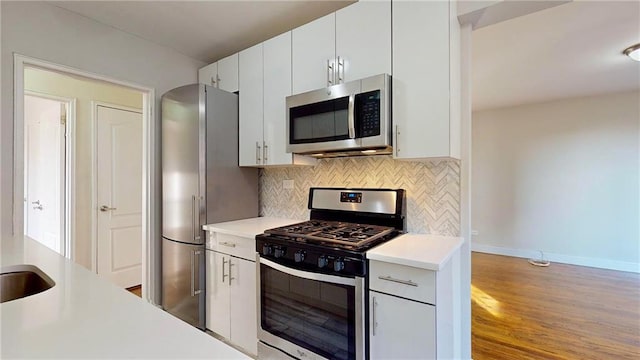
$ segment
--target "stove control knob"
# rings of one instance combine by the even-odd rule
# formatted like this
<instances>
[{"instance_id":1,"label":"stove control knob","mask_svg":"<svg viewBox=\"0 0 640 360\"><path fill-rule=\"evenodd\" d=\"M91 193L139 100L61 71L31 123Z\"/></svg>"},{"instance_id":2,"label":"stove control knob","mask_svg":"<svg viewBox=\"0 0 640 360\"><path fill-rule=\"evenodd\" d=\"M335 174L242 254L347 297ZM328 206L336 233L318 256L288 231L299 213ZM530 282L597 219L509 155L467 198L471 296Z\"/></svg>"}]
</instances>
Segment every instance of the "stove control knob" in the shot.
<instances>
[{"instance_id":1,"label":"stove control knob","mask_svg":"<svg viewBox=\"0 0 640 360\"><path fill-rule=\"evenodd\" d=\"M296 263L300 263L300 262L304 261L305 257L305 252L301 250L297 250L294 255L294 259Z\"/></svg>"},{"instance_id":2,"label":"stove control knob","mask_svg":"<svg viewBox=\"0 0 640 360\"><path fill-rule=\"evenodd\" d=\"M345 266L344 261L343 259L336 259L333 264L334 270L334 271L338 272L344 269Z\"/></svg>"},{"instance_id":3,"label":"stove control knob","mask_svg":"<svg viewBox=\"0 0 640 360\"><path fill-rule=\"evenodd\" d=\"M284 247L277 247L274 252L274 256L277 258L283 257L285 255L285 251L286 252Z\"/></svg>"},{"instance_id":4,"label":"stove control knob","mask_svg":"<svg viewBox=\"0 0 640 360\"><path fill-rule=\"evenodd\" d=\"M326 256L323 255L319 257L317 261L317 264L319 268L323 268L327 266L328 264L328 260Z\"/></svg>"},{"instance_id":5,"label":"stove control knob","mask_svg":"<svg viewBox=\"0 0 640 360\"><path fill-rule=\"evenodd\" d=\"M271 245L265 244L264 244L262 248L262 255L267 256L272 254L272 250L273 250Z\"/></svg>"}]
</instances>

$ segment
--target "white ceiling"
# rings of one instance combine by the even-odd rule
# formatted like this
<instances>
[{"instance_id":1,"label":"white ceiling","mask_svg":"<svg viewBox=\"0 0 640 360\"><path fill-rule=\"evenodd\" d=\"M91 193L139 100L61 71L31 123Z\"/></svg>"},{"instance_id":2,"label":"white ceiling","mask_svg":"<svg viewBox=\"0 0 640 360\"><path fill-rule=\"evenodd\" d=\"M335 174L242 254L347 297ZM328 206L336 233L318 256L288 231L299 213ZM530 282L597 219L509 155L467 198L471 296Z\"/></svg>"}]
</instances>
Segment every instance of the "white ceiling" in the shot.
<instances>
[{"instance_id":1,"label":"white ceiling","mask_svg":"<svg viewBox=\"0 0 640 360\"><path fill-rule=\"evenodd\" d=\"M479 110L552 100L563 98L640 89L640 63L634 62L621 54L623 49L640 41L640 1L584 1L579 0L561 5L478 29L473 32L473 110ZM348 5L351 1L322 1L314 0L278 1L263 0L243 1L54 1L49 3L77 13L175 50L188 56L209 63L248 47Z\"/></svg>"},{"instance_id":2,"label":"white ceiling","mask_svg":"<svg viewBox=\"0 0 640 360\"><path fill-rule=\"evenodd\" d=\"M210 0L200 1L159 1L52 1L48 3L66 9L161 45L171 48L189 57L209 63L282 33L341 8L355 1L312 1L308 0L270 1L241 1L237 0L229 1Z\"/></svg>"},{"instance_id":3,"label":"white ceiling","mask_svg":"<svg viewBox=\"0 0 640 360\"><path fill-rule=\"evenodd\" d=\"M472 69L472 91L474 111L565 98L634 90L640 89L640 62L634 62L621 53L626 47L640 42L640 0L628 1L576 1L479 29L473 32Z\"/></svg>"}]
</instances>

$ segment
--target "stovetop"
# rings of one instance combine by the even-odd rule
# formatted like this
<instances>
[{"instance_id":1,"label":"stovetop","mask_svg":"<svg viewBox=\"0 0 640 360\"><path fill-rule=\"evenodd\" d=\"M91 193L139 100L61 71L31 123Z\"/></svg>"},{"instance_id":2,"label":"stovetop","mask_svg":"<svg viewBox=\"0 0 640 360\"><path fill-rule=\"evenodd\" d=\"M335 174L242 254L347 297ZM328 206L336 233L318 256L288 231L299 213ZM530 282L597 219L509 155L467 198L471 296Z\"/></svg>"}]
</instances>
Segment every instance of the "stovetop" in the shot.
<instances>
[{"instance_id":1,"label":"stovetop","mask_svg":"<svg viewBox=\"0 0 640 360\"><path fill-rule=\"evenodd\" d=\"M397 231L391 227L362 224L334 221L311 220L291 225L267 230L266 229L265 233L298 242L317 244L326 244L353 250L358 250L373 242Z\"/></svg>"}]
</instances>

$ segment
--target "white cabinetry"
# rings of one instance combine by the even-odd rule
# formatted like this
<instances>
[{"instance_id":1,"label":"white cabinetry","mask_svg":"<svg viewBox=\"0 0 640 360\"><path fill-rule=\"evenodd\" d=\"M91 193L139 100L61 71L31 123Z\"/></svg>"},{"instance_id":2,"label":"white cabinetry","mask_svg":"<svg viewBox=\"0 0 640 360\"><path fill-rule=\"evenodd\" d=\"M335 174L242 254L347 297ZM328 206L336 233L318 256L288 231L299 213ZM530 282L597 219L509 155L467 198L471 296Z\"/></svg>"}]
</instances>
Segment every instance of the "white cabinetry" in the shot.
<instances>
[{"instance_id":1,"label":"white cabinetry","mask_svg":"<svg viewBox=\"0 0 640 360\"><path fill-rule=\"evenodd\" d=\"M384 73L391 73L391 0L382 1L361 1L293 30L292 46L293 72L293 93L296 94L344 82Z\"/></svg>"},{"instance_id":2,"label":"white cabinetry","mask_svg":"<svg viewBox=\"0 0 640 360\"><path fill-rule=\"evenodd\" d=\"M333 73L329 66L333 66L333 62L335 57L335 14L332 13L293 30L292 31L292 67L293 93L296 94L318 89L328 86L328 82L333 82Z\"/></svg>"},{"instance_id":3,"label":"white cabinetry","mask_svg":"<svg viewBox=\"0 0 640 360\"><path fill-rule=\"evenodd\" d=\"M241 90L239 94L239 166L259 166L263 164L263 53L263 46L262 43L241 51L239 55L239 67L240 71L239 82Z\"/></svg>"},{"instance_id":4,"label":"white cabinetry","mask_svg":"<svg viewBox=\"0 0 640 360\"><path fill-rule=\"evenodd\" d=\"M434 359L436 354L435 313L435 306L413 301L409 301L398 297L376 292L370 290L369 301L372 314L370 355L370 359Z\"/></svg>"},{"instance_id":5,"label":"white cabinetry","mask_svg":"<svg viewBox=\"0 0 640 360\"><path fill-rule=\"evenodd\" d=\"M384 73L391 74L391 0L382 1L376 0L361 0L336 12L336 54L338 61L338 82L346 82Z\"/></svg>"},{"instance_id":6,"label":"white cabinetry","mask_svg":"<svg viewBox=\"0 0 640 360\"><path fill-rule=\"evenodd\" d=\"M455 1L398 1L392 3L393 29L392 33L393 75L392 83L393 99L393 121L395 126L394 151L394 159L444 158L460 158L460 105L459 24L456 17Z\"/></svg>"},{"instance_id":7,"label":"white cabinetry","mask_svg":"<svg viewBox=\"0 0 640 360\"><path fill-rule=\"evenodd\" d=\"M207 265L206 290L206 328L228 340L229 342L255 356L257 355L257 321L255 243L255 238L246 238L213 232L208 232L206 257Z\"/></svg>"},{"instance_id":8,"label":"white cabinetry","mask_svg":"<svg viewBox=\"0 0 640 360\"><path fill-rule=\"evenodd\" d=\"M200 69L198 74L199 82L205 84L217 87L222 90L230 92L235 92L239 91L238 72L239 72L238 59L239 57L237 53L222 59L217 62L208 65Z\"/></svg>"},{"instance_id":9,"label":"white cabinetry","mask_svg":"<svg viewBox=\"0 0 640 360\"><path fill-rule=\"evenodd\" d=\"M370 322L370 359L444 359L455 358L454 346L455 338L453 322L454 318L454 305L453 276L451 262L442 267L439 271L435 271L373 260L370 260L370 290L369 294Z\"/></svg>"},{"instance_id":10,"label":"white cabinetry","mask_svg":"<svg viewBox=\"0 0 640 360\"><path fill-rule=\"evenodd\" d=\"M295 155L286 152L286 97L291 95L291 32L287 32L241 52L240 57L240 73L239 124L240 134L239 141L240 151L239 162L240 166L251 166L314 165L316 160L309 157Z\"/></svg>"}]
</instances>

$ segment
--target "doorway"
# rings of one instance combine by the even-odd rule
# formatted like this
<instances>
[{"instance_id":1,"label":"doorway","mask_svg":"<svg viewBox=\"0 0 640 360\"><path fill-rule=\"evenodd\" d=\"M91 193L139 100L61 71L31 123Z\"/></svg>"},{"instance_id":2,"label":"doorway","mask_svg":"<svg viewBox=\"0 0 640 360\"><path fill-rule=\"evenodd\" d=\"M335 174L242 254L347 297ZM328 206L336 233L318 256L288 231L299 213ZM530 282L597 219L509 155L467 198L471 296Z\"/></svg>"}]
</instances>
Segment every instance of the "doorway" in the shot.
<instances>
[{"instance_id":1,"label":"doorway","mask_svg":"<svg viewBox=\"0 0 640 360\"><path fill-rule=\"evenodd\" d=\"M24 132L25 136L24 147L25 160L24 175L24 234L37 241L63 256L70 258L70 239L68 231L71 219L67 216L67 212L70 207L67 187L67 158L70 154L67 138L67 122L73 123L74 117L75 102L71 99L62 98L26 91L24 97L25 108L24 117Z\"/></svg>"},{"instance_id":2,"label":"doorway","mask_svg":"<svg viewBox=\"0 0 640 360\"><path fill-rule=\"evenodd\" d=\"M58 219L68 231L64 236L68 250L61 243L59 247L68 258L96 273L104 273L98 262L98 241L92 237L97 233L98 221L93 221L101 211L97 205L97 182L95 170L97 162L98 124L93 116L93 109L96 104L105 105L104 109L122 107L118 111L136 114L136 125L122 128L135 129L135 154L128 152L129 164L120 166L118 176L124 176L137 190L126 189L128 195L127 200L135 204L137 216L135 228L122 231L132 244L129 251L120 251L122 242L103 247L117 250L117 254L125 254L125 258L112 259L116 269L125 268L136 269L135 280L122 283L107 278L122 287L139 286L145 300L155 303L155 278L151 270L157 259L156 250L151 246L154 229L153 209L154 201L151 195L155 190L152 156L155 145L155 127L151 119L154 102L155 90L36 59L15 55L15 131L14 176L14 227L28 233L28 225L38 225L30 221L28 212L39 210L28 207L32 203L29 187L25 173L37 174L37 170L28 165L30 137L27 118L33 103L23 95L43 94L59 101L56 97L72 99L76 109L77 126L73 129L69 126L61 132L67 136L62 139L65 149L57 153L67 157L75 155L75 159L65 159L60 182L68 186L60 192L61 196L71 198L70 204L62 208ZM34 89L33 79L36 73L45 79L39 83L40 89ZM135 94L135 102L120 101L124 98L131 98L131 94ZM54 146L59 143L52 140L49 131L47 140ZM122 208L131 213L132 207L127 204ZM101 97L99 88L109 88ZM58 181L50 181L49 186L57 186ZM123 142L133 144L130 137ZM94 88L82 87L89 84Z\"/></svg>"}]
</instances>

